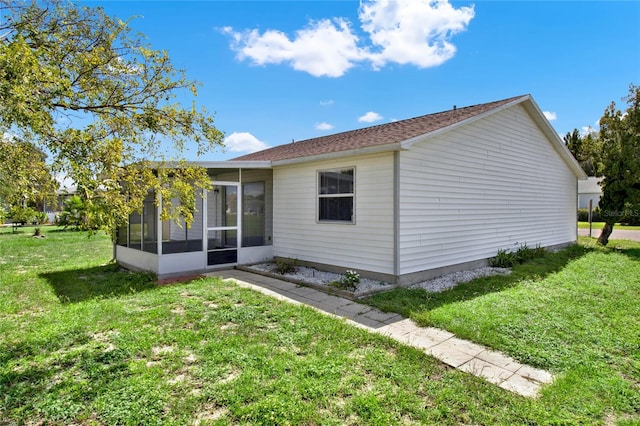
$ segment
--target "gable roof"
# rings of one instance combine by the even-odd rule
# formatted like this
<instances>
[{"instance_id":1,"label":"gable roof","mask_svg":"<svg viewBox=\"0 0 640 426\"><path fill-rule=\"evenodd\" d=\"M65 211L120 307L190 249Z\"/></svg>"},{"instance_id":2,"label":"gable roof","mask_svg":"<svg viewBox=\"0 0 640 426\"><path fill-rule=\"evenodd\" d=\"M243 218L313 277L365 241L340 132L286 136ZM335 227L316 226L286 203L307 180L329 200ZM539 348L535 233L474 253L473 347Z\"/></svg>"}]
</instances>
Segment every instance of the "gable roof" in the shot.
<instances>
[{"instance_id":1,"label":"gable roof","mask_svg":"<svg viewBox=\"0 0 640 426\"><path fill-rule=\"evenodd\" d=\"M481 118L517 104L522 104L552 143L556 150L572 170L576 176L583 179L587 177L529 94L492 102L459 108L388 123L285 144L235 158L228 161L270 161L274 166L329 157L409 148L414 142Z\"/></svg>"},{"instance_id":2,"label":"gable roof","mask_svg":"<svg viewBox=\"0 0 640 426\"><path fill-rule=\"evenodd\" d=\"M484 112L492 110L521 98L521 96L483 104L454 109L446 111L345 132L285 144L246 155L236 158L230 161L275 161L312 156L361 148L397 143L444 128L468 119Z\"/></svg>"}]
</instances>

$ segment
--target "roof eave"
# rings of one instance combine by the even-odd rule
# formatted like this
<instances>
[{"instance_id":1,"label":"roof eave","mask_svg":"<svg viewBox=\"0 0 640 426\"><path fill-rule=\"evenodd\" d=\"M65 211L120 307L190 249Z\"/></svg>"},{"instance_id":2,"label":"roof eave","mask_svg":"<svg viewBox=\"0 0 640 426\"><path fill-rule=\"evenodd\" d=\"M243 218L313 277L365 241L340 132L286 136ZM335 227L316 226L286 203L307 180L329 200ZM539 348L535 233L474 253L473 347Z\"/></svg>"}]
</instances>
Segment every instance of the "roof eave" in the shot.
<instances>
[{"instance_id":1,"label":"roof eave","mask_svg":"<svg viewBox=\"0 0 640 426\"><path fill-rule=\"evenodd\" d=\"M523 106L531 115L534 120L540 127L543 132L552 143L554 148L579 180L586 180L588 176L581 167L577 160L573 156L560 137L532 97L529 96L526 103Z\"/></svg>"},{"instance_id":2,"label":"roof eave","mask_svg":"<svg viewBox=\"0 0 640 426\"><path fill-rule=\"evenodd\" d=\"M554 148L579 180L583 180L587 178L586 174L560 138L555 130L546 118L534 100L531 95L524 95L510 102L482 113L428 133L424 134L402 141L401 145L403 149L410 149L415 143L429 139L479 120L504 110L518 104L523 104L523 106L530 114L534 120L540 127L543 132L551 142Z\"/></svg>"},{"instance_id":3,"label":"roof eave","mask_svg":"<svg viewBox=\"0 0 640 426\"><path fill-rule=\"evenodd\" d=\"M319 161L326 160L330 160L338 158L372 154L386 152L401 150L402 148L400 143L390 143L392 144L387 144L339 151L319 154L271 161L273 167Z\"/></svg>"},{"instance_id":4,"label":"roof eave","mask_svg":"<svg viewBox=\"0 0 640 426\"><path fill-rule=\"evenodd\" d=\"M531 95L524 95L506 104L496 107L482 113L475 115L464 120L459 121L452 124L433 131L404 140L401 143L403 149L410 149L414 144L437 136L474 122L523 102L531 98Z\"/></svg>"},{"instance_id":5,"label":"roof eave","mask_svg":"<svg viewBox=\"0 0 640 426\"><path fill-rule=\"evenodd\" d=\"M193 162L197 165L205 168L234 169L268 169L272 168L272 161L262 161L242 160L238 161L230 160L224 161L209 161Z\"/></svg>"}]
</instances>

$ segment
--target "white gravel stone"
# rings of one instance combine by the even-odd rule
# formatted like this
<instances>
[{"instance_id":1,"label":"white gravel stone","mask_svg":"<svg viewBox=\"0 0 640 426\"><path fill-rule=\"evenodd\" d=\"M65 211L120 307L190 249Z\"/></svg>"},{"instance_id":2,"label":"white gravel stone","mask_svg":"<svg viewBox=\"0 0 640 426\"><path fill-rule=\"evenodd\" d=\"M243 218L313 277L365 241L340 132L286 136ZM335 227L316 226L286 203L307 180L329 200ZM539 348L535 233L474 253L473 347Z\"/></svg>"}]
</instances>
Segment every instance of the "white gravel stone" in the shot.
<instances>
[{"instance_id":1,"label":"white gravel stone","mask_svg":"<svg viewBox=\"0 0 640 426\"><path fill-rule=\"evenodd\" d=\"M344 276L343 274L334 273L325 271L318 270L314 268L296 266L293 272L282 275L287 278L313 284L324 285L328 286L332 282L341 280ZM357 296L368 293L374 290L379 290L391 288L389 283L365 278L361 278L353 295ZM248 266L249 269L253 269L264 272L276 273L277 264L270 262L265 262Z\"/></svg>"},{"instance_id":2,"label":"white gravel stone","mask_svg":"<svg viewBox=\"0 0 640 426\"><path fill-rule=\"evenodd\" d=\"M506 275L511 273L510 269L502 268L483 267L477 269L452 273L427 281L413 285L409 288L421 288L430 292L440 292L454 287L458 284L467 282L476 278L501 274ZM334 281L340 281L345 275L315 269L307 267L296 266L295 271L284 275L287 278L313 284L326 285ZM390 283L365 278L361 278L354 294L357 298L360 295L367 294L375 290L385 290L393 287ZM276 273L277 264L271 262L266 262L248 266L248 268L263 272Z\"/></svg>"},{"instance_id":3,"label":"white gravel stone","mask_svg":"<svg viewBox=\"0 0 640 426\"><path fill-rule=\"evenodd\" d=\"M410 288L420 288L430 292L440 292L452 288L461 283L465 283L477 278L495 275L507 275L511 273L511 269L504 268L485 267L466 271L461 271L452 273L430 280L412 285Z\"/></svg>"}]
</instances>

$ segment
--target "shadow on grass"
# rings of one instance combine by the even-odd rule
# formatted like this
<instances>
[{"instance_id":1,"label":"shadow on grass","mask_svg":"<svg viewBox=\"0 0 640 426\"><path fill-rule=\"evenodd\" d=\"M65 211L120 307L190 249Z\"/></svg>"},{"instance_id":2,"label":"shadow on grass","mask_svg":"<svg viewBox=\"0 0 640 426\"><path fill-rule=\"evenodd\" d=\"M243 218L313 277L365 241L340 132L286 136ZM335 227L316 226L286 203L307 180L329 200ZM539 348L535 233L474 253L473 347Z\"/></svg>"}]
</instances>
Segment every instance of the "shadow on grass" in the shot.
<instances>
[{"instance_id":1,"label":"shadow on grass","mask_svg":"<svg viewBox=\"0 0 640 426\"><path fill-rule=\"evenodd\" d=\"M640 261L640 247L628 248L623 248L613 247L613 249L620 253L621 253L630 258L631 260L636 261Z\"/></svg>"},{"instance_id":2,"label":"shadow on grass","mask_svg":"<svg viewBox=\"0 0 640 426\"><path fill-rule=\"evenodd\" d=\"M595 249L581 245L574 245L555 253L547 252L544 256L513 267L511 275L498 275L476 279L469 282L460 284L453 288L439 293L428 292L422 289L411 289L401 288L377 294L362 300L362 302L387 312L395 312L410 318L412 313L422 312L435 309L443 305L470 300L487 294L504 290L517 285L524 280L533 279L538 280L563 269L568 263L585 255Z\"/></svg>"},{"instance_id":3,"label":"shadow on grass","mask_svg":"<svg viewBox=\"0 0 640 426\"><path fill-rule=\"evenodd\" d=\"M0 236L23 235L33 235L36 227L31 225L26 226L20 226L15 230L10 226L0 227ZM74 230L70 228L66 229L66 230L56 225L42 225L40 227L44 235L51 233L72 232L83 232L85 231Z\"/></svg>"},{"instance_id":4,"label":"shadow on grass","mask_svg":"<svg viewBox=\"0 0 640 426\"><path fill-rule=\"evenodd\" d=\"M63 303L74 303L97 298L108 298L152 289L157 287L154 275L149 273L132 272L124 271L116 264L112 264L90 268L50 272L39 275L49 282L59 300Z\"/></svg>"}]
</instances>

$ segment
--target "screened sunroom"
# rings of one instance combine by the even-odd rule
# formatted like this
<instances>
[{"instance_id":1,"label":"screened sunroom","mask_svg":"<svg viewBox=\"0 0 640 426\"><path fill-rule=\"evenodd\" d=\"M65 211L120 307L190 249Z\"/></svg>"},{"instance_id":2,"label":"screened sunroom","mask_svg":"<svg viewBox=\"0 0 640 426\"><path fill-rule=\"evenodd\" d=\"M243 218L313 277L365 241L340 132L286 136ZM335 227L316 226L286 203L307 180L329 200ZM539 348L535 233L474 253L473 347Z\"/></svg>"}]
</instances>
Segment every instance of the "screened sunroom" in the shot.
<instances>
[{"instance_id":1,"label":"screened sunroom","mask_svg":"<svg viewBox=\"0 0 640 426\"><path fill-rule=\"evenodd\" d=\"M198 164L207 168L213 188L202 192L196 201L196 209L193 222L188 226L184 223L160 219L160 207L156 206L155 195L150 193L145 200L142 212L136 212L131 215L127 225L119 229L116 251L117 260L121 265L134 270L146 270L156 273L160 278L195 273L242 264L254 263L272 258L273 208L273 186L272 171L268 162L252 162L245 164L217 162ZM158 200L163 203L168 201Z\"/></svg>"}]
</instances>

